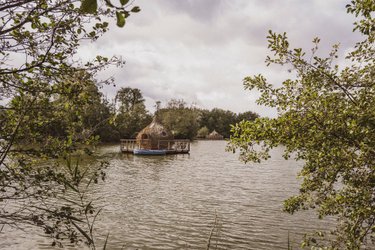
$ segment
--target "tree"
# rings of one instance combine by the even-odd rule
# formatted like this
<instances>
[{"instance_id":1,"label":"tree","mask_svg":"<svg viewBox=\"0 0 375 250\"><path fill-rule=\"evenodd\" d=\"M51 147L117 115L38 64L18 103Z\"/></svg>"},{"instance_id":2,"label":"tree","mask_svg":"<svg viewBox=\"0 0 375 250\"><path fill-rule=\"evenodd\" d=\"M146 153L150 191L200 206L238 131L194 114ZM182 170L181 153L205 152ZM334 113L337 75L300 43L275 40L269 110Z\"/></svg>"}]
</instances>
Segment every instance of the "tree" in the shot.
<instances>
[{"instance_id":1,"label":"tree","mask_svg":"<svg viewBox=\"0 0 375 250\"><path fill-rule=\"evenodd\" d=\"M336 216L338 220L337 228L333 231L335 238L330 244L334 249L359 249L375 237L375 97L374 75L375 71L375 21L374 17L375 3L371 0L353 0L347 7L347 11L361 17L360 21L356 22L354 30L358 30L364 35L365 40L357 43L354 51L346 56L351 65L342 69L333 63L337 57L338 46L334 45L327 59L316 56L319 42L319 38L313 39L314 47L309 58L301 48L291 49L286 34L276 34L270 31L268 38L269 47L275 56L266 58L267 64L290 64L296 73L296 79L285 80L279 88L274 87L261 75L244 78L245 89L257 89L262 93L257 103L277 108L278 118L257 118L254 122L243 121L232 128L233 135L228 149L234 151L238 149L242 160L258 162L270 158L269 150L279 145L285 145L285 158L293 157L305 163L299 175L303 178L299 194L285 201L284 207L287 212L293 213L301 209L316 209L320 218L330 215ZM323 245L310 237L304 245Z\"/></svg>"},{"instance_id":2,"label":"tree","mask_svg":"<svg viewBox=\"0 0 375 250\"><path fill-rule=\"evenodd\" d=\"M116 98L116 102L119 102L119 106L117 114L116 113L115 124L116 128L121 138L135 138L138 132L144 128L147 124L151 122L152 118L146 109L144 102L145 101L141 92L139 89L126 87L127 88L121 88L117 93Z\"/></svg>"},{"instance_id":3,"label":"tree","mask_svg":"<svg viewBox=\"0 0 375 250\"><path fill-rule=\"evenodd\" d=\"M0 100L12 100L0 106L1 113L0 148L0 219L0 226L19 226L23 224L31 224L41 228L58 243L60 239L68 239L73 242L78 242L81 234L91 247L95 247L92 234L92 226L85 223L93 210L92 203L84 201L80 189L82 184L89 184L96 181L102 171L94 166L90 169L80 169L79 164L72 166L72 155L82 145L88 144L95 139L91 131L84 128L90 121L83 116L90 104L87 86L98 71L110 65L122 65L124 62L115 57L109 59L98 55L93 61L82 63L75 60L77 49L82 41L95 41L108 30L109 23L101 19L116 17L118 26L122 27L130 13L140 11L137 6L130 9L129 1L122 0L114 5L110 0L106 0L99 6L95 0L77 0L18 0L16 1L1 1L0 6ZM62 192L75 192L79 197L73 202L63 201ZM112 79L100 83L110 83ZM88 173L92 173L92 178L88 177ZM36 143L31 148L29 143ZM18 207L21 209L8 210ZM66 165L60 163L64 160Z\"/></svg>"},{"instance_id":4,"label":"tree","mask_svg":"<svg viewBox=\"0 0 375 250\"><path fill-rule=\"evenodd\" d=\"M245 111L247 112L237 114L236 119L236 123L238 123L244 120L248 121L252 121L259 117L259 114L256 113L251 111Z\"/></svg>"},{"instance_id":5,"label":"tree","mask_svg":"<svg viewBox=\"0 0 375 250\"><path fill-rule=\"evenodd\" d=\"M0 202L4 202L0 214L0 222L3 228L7 226L14 226L19 227L23 224L31 224L42 228L47 235L53 239L52 244L62 244L62 240L69 240L73 243L78 243L82 240L80 234L84 235L86 243L95 249L95 244L92 232L92 225L94 218L88 218L100 210L95 210L91 201L87 200L85 193L90 183L96 183L102 170L103 163L94 163L89 167L81 166L82 161L74 163L74 158L82 158L82 153L76 149L83 149L89 153L89 148L79 144L88 144L95 141L94 128L84 121L88 117L86 112L96 100L94 97L97 92L91 93L93 82L80 73L66 80L63 84L69 85L68 89L75 90L67 94L54 94L53 97L46 95L33 96L23 93L16 96L10 101L4 114L5 120L2 129L2 134L12 134L13 144L11 148L2 148L7 154L3 161L0 171L0 185L1 191ZM27 108L27 112L20 114L16 113ZM69 192L69 200L64 196ZM13 132L16 123L17 133ZM3 143L7 143L6 138Z\"/></svg>"},{"instance_id":6,"label":"tree","mask_svg":"<svg viewBox=\"0 0 375 250\"><path fill-rule=\"evenodd\" d=\"M197 132L197 137L200 138L206 138L206 137L210 132L208 128L204 126L205 127L201 127Z\"/></svg>"},{"instance_id":7,"label":"tree","mask_svg":"<svg viewBox=\"0 0 375 250\"><path fill-rule=\"evenodd\" d=\"M145 101L141 92L138 88L134 88L126 87L127 88L122 88L117 92L116 97L116 102L119 102L119 112L122 113L128 112L134 110L136 106L140 104L144 104L144 100Z\"/></svg>"},{"instance_id":8,"label":"tree","mask_svg":"<svg viewBox=\"0 0 375 250\"><path fill-rule=\"evenodd\" d=\"M60 110L64 107L66 108L71 99L76 101L70 107L69 113L62 115L56 123L56 125L64 123L67 124L72 124L72 121L81 121L75 124L76 128L75 129L77 132L78 126L81 127L79 131L81 137L84 133L86 137L92 136L97 137L97 139L101 141L119 141L119 136L113 123L113 120L115 116L115 111L113 105L111 106L108 101L104 99L103 95L99 90L99 85L91 75L83 71L74 76L75 81L71 81L72 86L75 90L75 94L74 98L63 95L56 95L55 94L53 104L57 109L60 104ZM68 122L66 118L70 119ZM54 127L53 130L57 130Z\"/></svg>"},{"instance_id":9,"label":"tree","mask_svg":"<svg viewBox=\"0 0 375 250\"><path fill-rule=\"evenodd\" d=\"M231 125L232 124L236 123L236 114L231 111L217 108L215 108L210 111L208 110L203 110L201 111L200 122L200 126L203 127L207 127L211 132L215 130L226 138L229 138Z\"/></svg>"},{"instance_id":10,"label":"tree","mask_svg":"<svg viewBox=\"0 0 375 250\"><path fill-rule=\"evenodd\" d=\"M97 121L97 126L93 134L99 136L100 142L118 142L121 138L120 134L115 125L114 121L116 116L114 104L112 104L106 99L102 97L101 102L96 104L96 106L94 109L90 109L89 113L90 113L89 117L92 117L93 121Z\"/></svg>"},{"instance_id":11,"label":"tree","mask_svg":"<svg viewBox=\"0 0 375 250\"><path fill-rule=\"evenodd\" d=\"M198 120L199 118L199 110L193 107L187 107L185 100L180 100L172 99L167 104L166 108L162 108L157 111L157 115L163 125L172 132L177 139L192 139L196 136L199 126Z\"/></svg>"}]
</instances>

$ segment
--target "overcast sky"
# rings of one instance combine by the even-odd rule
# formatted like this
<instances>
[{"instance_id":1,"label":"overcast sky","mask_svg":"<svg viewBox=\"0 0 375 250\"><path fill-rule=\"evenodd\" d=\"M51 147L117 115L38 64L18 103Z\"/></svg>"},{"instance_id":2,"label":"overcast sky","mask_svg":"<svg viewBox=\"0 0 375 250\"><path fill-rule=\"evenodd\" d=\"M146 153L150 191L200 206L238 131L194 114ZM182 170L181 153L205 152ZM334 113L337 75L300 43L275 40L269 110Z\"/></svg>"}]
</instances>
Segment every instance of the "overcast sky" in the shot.
<instances>
[{"instance_id":1,"label":"overcast sky","mask_svg":"<svg viewBox=\"0 0 375 250\"><path fill-rule=\"evenodd\" d=\"M359 36L352 32L354 17L346 13L345 5L348 1L336 0L165 0L135 0L134 4L140 6L142 11L129 17L125 27L121 29L112 24L111 30L95 43L85 45L80 50L80 55L85 58L98 54L106 56L116 55L121 56L127 61L123 68L112 68L101 74L103 78L111 75L115 77L116 87L105 86L104 91L108 97L112 98L120 87L140 88L146 100L146 105L151 110L158 99L163 105L172 98L185 100L188 104L195 103L198 107L210 109L216 107L233 111L237 113L251 110L263 116L274 116L276 111L256 105L255 101L258 95L255 91L251 92L244 90L242 82L243 77L260 73L266 76L272 84L278 84L291 76L287 68L273 67L266 67L264 61L268 53L266 37L269 30L287 33L292 47L302 47L309 51L312 46L311 42L314 37L321 37L321 54L326 53L334 43L340 43L340 54L343 55L353 47Z\"/></svg>"}]
</instances>

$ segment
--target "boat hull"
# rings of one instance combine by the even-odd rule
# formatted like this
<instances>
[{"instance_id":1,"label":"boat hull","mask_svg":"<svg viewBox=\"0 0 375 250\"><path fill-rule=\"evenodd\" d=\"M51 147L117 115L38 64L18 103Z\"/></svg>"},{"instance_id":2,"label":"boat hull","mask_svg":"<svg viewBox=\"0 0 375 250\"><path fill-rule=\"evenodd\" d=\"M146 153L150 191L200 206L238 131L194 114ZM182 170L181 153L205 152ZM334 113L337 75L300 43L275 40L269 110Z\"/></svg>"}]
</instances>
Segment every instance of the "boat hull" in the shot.
<instances>
[{"instance_id":1,"label":"boat hull","mask_svg":"<svg viewBox=\"0 0 375 250\"><path fill-rule=\"evenodd\" d=\"M136 155L164 155L166 154L166 150L157 150L141 149L134 149L133 153Z\"/></svg>"}]
</instances>

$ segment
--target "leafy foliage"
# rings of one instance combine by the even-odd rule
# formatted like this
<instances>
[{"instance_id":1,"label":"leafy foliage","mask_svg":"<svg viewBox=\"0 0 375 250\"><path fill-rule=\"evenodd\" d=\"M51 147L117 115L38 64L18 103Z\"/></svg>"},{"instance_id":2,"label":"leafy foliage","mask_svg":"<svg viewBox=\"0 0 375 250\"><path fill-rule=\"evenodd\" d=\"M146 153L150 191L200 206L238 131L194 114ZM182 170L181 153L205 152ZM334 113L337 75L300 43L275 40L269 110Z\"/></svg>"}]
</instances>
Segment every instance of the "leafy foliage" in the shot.
<instances>
[{"instance_id":1,"label":"leafy foliage","mask_svg":"<svg viewBox=\"0 0 375 250\"><path fill-rule=\"evenodd\" d=\"M220 134L227 138L230 136L230 132L231 124L233 124L237 122L236 118L236 114L231 111L217 108L215 108L211 110L202 110L201 115L200 121L201 127L207 127L211 133L214 129L215 130Z\"/></svg>"},{"instance_id":2,"label":"leafy foliage","mask_svg":"<svg viewBox=\"0 0 375 250\"><path fill-rule=\"evenodd\" d=\"M176 138L194 139L196 137L201 138L215 130L225 137L229 139L231 125L242 120L253 120L260 115L250 111L244 113L236 114L231 111L215 108L211 110L201 109L197 108L193 105L189 107L184 100L171 99L164 108L160 108L160 102L158 105L157 114L162 123L170 130L172 131Z\"/></svg>"},{"instance_id":3,"label":"leafy foliage","mask_svg":"<svg viewBox=\"0 0 375 250\"><path fill-rule=\"evenodd\" d=\"M92 209L82 209L90 204L81 194L81 184L87 180L96 180L103 166L94 167L89 171L83 171L77 166L73 168L70 163L62 164L61 159L68 160L71 155L81 149L90 154L88 145L96 141L96 129L104 121L109 119L109 110L104 107L101 96L96 85L112 83L111 79L97 84L94 78L97 72L110 65L122 65L123 61L116 57L108 58L97 56L91 61L83 63L75 60L77 49L82 41L95 41L109 29L109 23L101 19L114 17L117 11L125 18L129 16L128 5L115 6L108 0L104 1L105 5L100 5L91 0L58 0L54 1L40 0L19 0L17 1L1 1L0 7L0 98L5 104L0 106L0 205L0 226L4 231L7 226L22 227L22 224L31 224L41 228L57 242L63 239L68 239L75 243L84 238L91 247L95 248L90 228L82 229L84 225L93 225L82 214L86 215ZM62 201L61 191L66 192L71 190L80 195L72 202ZM99 109L96 114L91 111L94 106ZM129 12L136 12L140 10L132 8Z\"/></svg>"},{"instance_id":4,"label":"leafy foliage","mask_svg":"<svg viewBox=\"0 0 375 250\"><path fill-rule=\"evenodd\" d=\"M116 102L119 103L119 112L121 113L128 112L135 109L137 105L142 104L144 105L144 101L145 101L142 94L140 90L136 88L124 87L126 88L122 88L117 92L116 97Z\"/></svg>"},{"instance_id":5,"label":"leafy foliage","mask_svg":"<svg viewBox=\"0 0 375 250\"><path fill-rule=\"evenodd\" d=\"M279 88L274 87L261 75L244 78L244 87L249 90L256 89L262 93L258 100L259 104L277 108L278 118L259 118L252 122L242 121L232 128L233 135L228 149L234 151L239 149L241 160L258 162L270 158L269 149L281 145L285 146L285 158L293 157L305 163L300 173L303 180L299 194L288 199L285 203L285 211L293 213L301 209L315 208L320 218L330 215L338 217L337 228L332 232L336 237L329 246L338 249L359 249L375 238L375 86L374 82L375 64L375 52L374 43L375 35L374 2L356 0L347 5L347 11L363 18L355 24L355 30L359 30L365 36L365 40L356 44L355 50L346 57L353 64L340 70L339 65L334 65L334 61L337 57L338 45L334 45L328 57L322 58L315 55L320 41L317 37L313 41L314 45L310 59L301 48L291 49L286 34L277 34L270 31L268 37L270 51L274 52L274 57L267 57L266 64L291 65L297 75L296 79L285 80ZM320 246L315 239L306 239L304 244Z\"/></svg>"},{"instance_id":6,"label":"leafy foliage","mask_svg":"<svg viewBox=\"0 0 375 250\"><path fill-rule=\"evenodd\" d=\"M200 127L206 127L211 132L215 130L226 138L230 138L230 133L231 125L239 122L243 120L250 121L255 119L260 116L252 111L248 111L243 113L235 114L234 112L217 108L210 110L201 110L200 118L199 123L200 121Z\"/></svg>"},{"instance_id":7,"label":"leafy foliage","mask_svg":"<svg viewBox=\"0 0 375 250\"><path fill-rule=\"evenodd\" d=\"M163 125L174 134L175 138L180 139L192 139L196 136L199 125L198 121L199 115L199 110L193 107L187 107L185 101L173 99L168 102L167 107L158 110L157 115Z\"/></svg>"},{"instance_id":8,"label":"leafy foliage","mask_svg":"<svg viewBox=\"0 0 375 250\"><path fill-rule=\"evenodd\" d=\"M140 11L140 8L137 6L132 7L129 11L127 8L129 5L129 0L119 0L119 4L115 4L110 0L104 0L104 2L108 8L107 12L113 9L117 11L115 13L117 22L116 23L118 27L124 27L124 26L126 22L126 18L130 16L131 12L136 13ZM83 13L92 14L97 14L98 8L98 0L81 0L81 4L80 8Z\"/></svg>"},{"instance_id":9,"label":"leafy foliage","mask_svg":"<svg viewBox=\"0 0 375 250\"><path fill-rule=\"evenodd\" d=\"M152 118L146 109L144 103L145 101L141 92L139 89L135 88L125 87L127 88L121 88L117 93L116 97L116 101L119 105L115 120L115 126L121 138L135 138L136 134L151 122Z\"/></svg>"},{"instance_id":10,"label":"leafy foliage","mask_svg":"<svg viewBox=\"0 0 375 250\"><path fill-rule=\"evenodd\" d=\"M201 127L197 132L197 138L206 138L206 136L210 133L209 129L205 126L203 127Z\"/></svg>"}]
</instances>

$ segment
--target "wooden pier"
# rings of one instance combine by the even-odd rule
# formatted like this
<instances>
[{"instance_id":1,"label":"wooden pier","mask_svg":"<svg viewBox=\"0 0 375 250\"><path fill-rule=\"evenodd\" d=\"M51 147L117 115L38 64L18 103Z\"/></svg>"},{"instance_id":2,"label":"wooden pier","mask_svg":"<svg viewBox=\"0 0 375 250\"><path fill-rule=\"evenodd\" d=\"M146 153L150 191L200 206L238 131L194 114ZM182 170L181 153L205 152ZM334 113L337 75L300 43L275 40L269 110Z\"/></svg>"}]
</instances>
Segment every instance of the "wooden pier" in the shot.
<instances>
[{"instance_id":1,"label":"wooden pier","mask_svg":"<svg viewBox=\"0 0 375 250\"><path fill-rule=\"evenodd\" d=\"M188 154L190 151L190 140L184 139L174 139L170 140L158 140L157 147L151 149L156 150L165 150L167 155L168 154ZM121 139L120 148L121 152L126 153L133 153L135 148L136 149L140 149L145 147L140 145L145 145L150 140L148 139L137 140L135 139Z\"/></svg>"}]
</instances>

